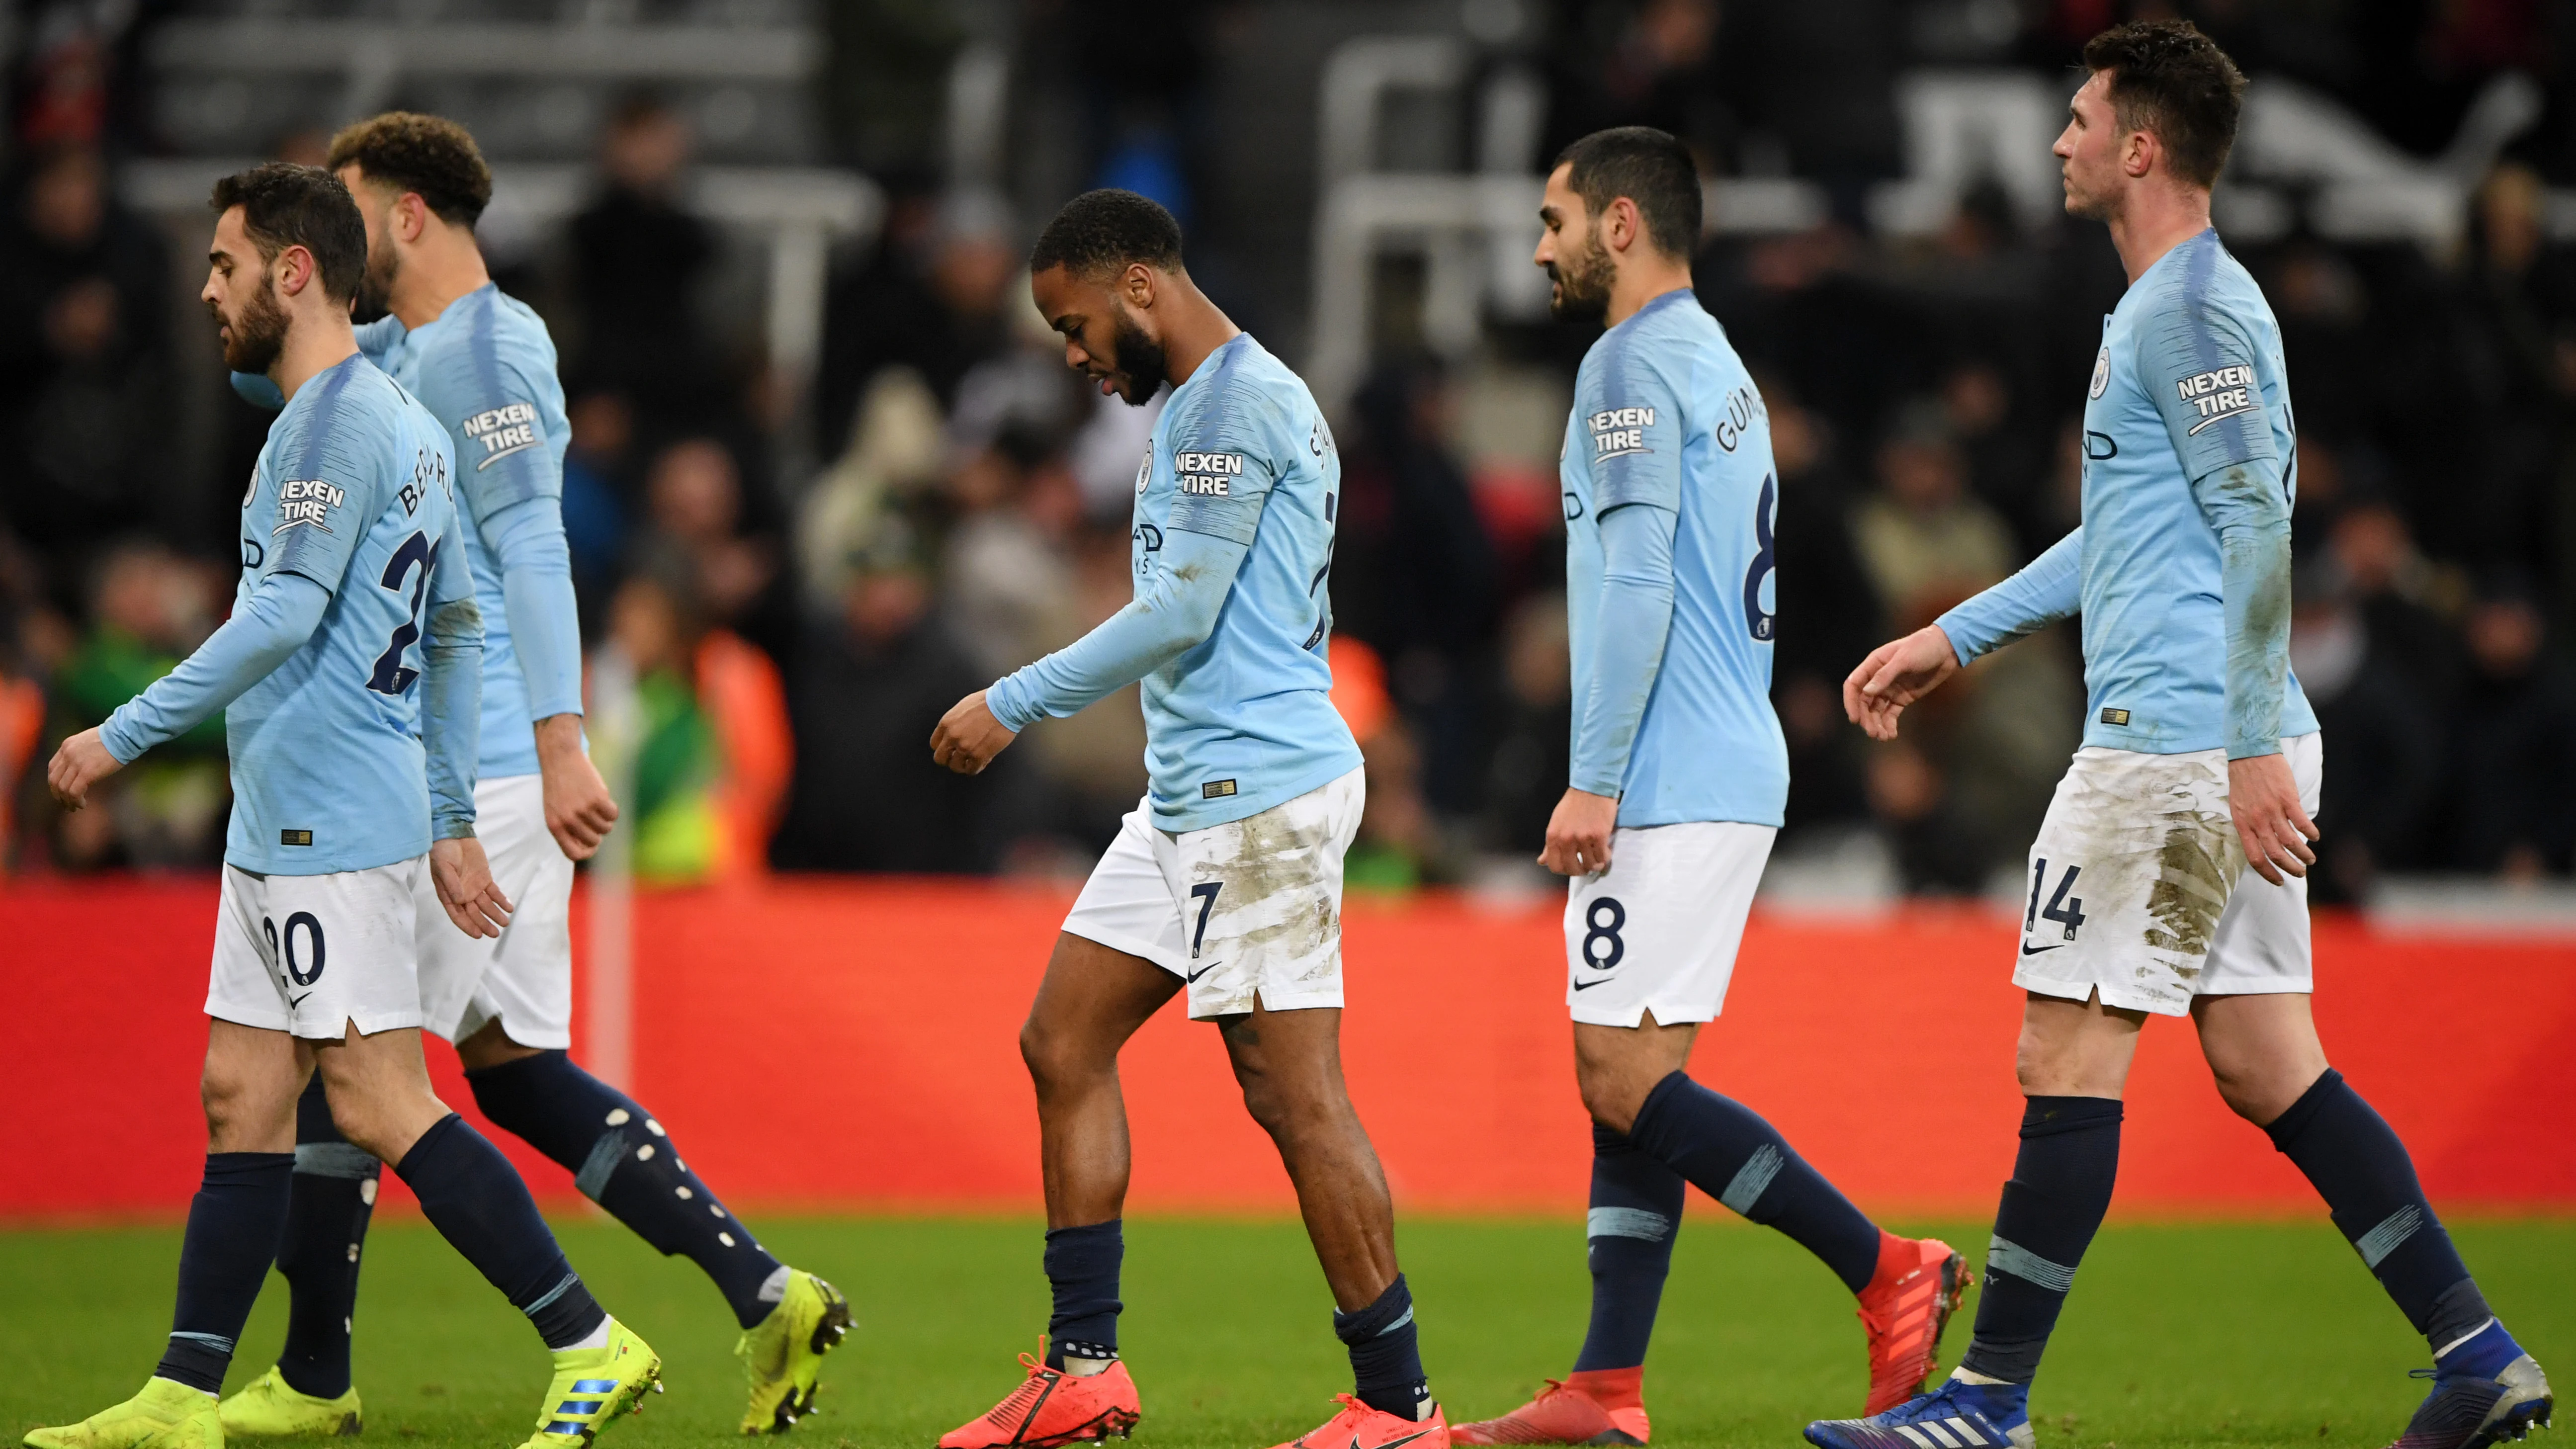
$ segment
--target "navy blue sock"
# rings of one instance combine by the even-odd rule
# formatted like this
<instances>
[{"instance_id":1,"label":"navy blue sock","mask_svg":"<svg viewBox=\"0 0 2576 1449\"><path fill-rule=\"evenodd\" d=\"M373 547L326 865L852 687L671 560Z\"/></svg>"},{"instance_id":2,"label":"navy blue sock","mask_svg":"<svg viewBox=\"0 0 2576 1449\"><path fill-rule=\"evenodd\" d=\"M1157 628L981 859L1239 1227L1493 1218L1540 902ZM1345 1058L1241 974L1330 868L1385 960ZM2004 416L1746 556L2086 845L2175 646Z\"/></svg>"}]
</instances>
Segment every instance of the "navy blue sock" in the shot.
<instances>
[{"instance_id":1,"label":"navy blue sock","mask_svg":"<svg viewBox=\"0 0 2576 1449\"><path fill-rule=\"evenodd\" d=\"M276 1253L285 1218L293 1156L287 1153L208 1153L199 1188L191 1203L182 1247L173 1324L167 1348L154 1374L218 1394L240 1333Z\"/></svg>"},{"instance_id":2,"label":"navy blue sock","mask_svg":"<svg viewBox=\"0 0 2576 1449\"><path fill-rule=\"evenodd\" d=\"M394 1169L414 1193L434 1228L530 1319L550 1349L562 1349L580 1341L598 1329L606 1316L563 1255L522 1180L499 1150L452 1112L420 1137Z\"/></svg>"},{"instance_id":3,"label":"navy blue sock","mask_svg":"<svg viewBox=\"0 0 2576 1449\"><path fill-rule=\"evenodd\" d=\"M2380 1116L2330 1067L2294 1104L2265 1128L2277 1149L2298 1165L2328 1204L2333 1220L2408 1320L2437 1353L2475 1332L2493 1315L2424 1194L2404 1144Z\"/></svg>"},{"instance_id":4,"label":"navy blue sock","mask_svg":"<svg viewBox=\"0 0 2576 1449\"><path fill-rule=\"evenodd\" d=\"M1868 1285L1876 1270L1880 1241L1878 1228L1796 1153L1761 1116L1676 1071L1657 1084L1640 1108L1628 1134L1630 1140L1709 1195L1752 1222L1775 1227L1814 1253L1856 1294Z\"/></svg>"},{"instance_id":5,"label":"navy blue sock","mask_svg":"<svg viewBox=\"0 0 2576 1449\"><path fill-rule=\"evenodd\" d=\"M1960 1364L1970 1372L2024 1386L2032 1382L2083 1255L2107 1212L2116 1177L2123 1106L2118 1100L2089 1097L2030 1096L2026 1101L2015 1170L2002 1191L1971 1343Z\"/></svg>"},{"instance_id":6,"label":"navy blue sock","mask_svg":"<svg viewBox=\"0 0 2576 1449\"><path fill-rule=\"evenodd\" d=\"M1068 1356L1107 1360L1117 1357L1117 1320L1123 1306L1118 1294L1123 1247L1121 1220L1047 1230L1043 1262L1052 1289L1053 1307L1048 1328L1047 1363L1061 1370Z\"/></svg>"},{"instance_id":7,"label":"navy blue sock","mask_svg":"<svg viewBox=\"0 0 2576 1449\"><path fill-rule=\"evenodd\" d=\"M279 1373L297 1392L328 1399L346 1393L351 1386L350 1343L362 1248L378 1186L382 1164L369 1153L348 1143L334 1125L317 1072L297 1106L297 1141L284 1236L276 1261L291 1290L287 1332L278 1360Z\"/></svg>"},{"instance_id":8,"label":"navy blue sock","mask_svg":"<svg viewBox=\"0 0 2576 1449\"><path fill-rule=\"evenodd\" d=\"M1593 1286L1590 1326L1574 1367L1577 1372L1642 1366L1671 1260L1674 1234L1684 1208L1685 1179L1623 1135L1596 1123L1592 1129L1595 1150L1587 1218L1588 1257Z\"/></svg>"},{"instance_id":9,"label":"navy blue sock","mask_svg":"<svg viewBox=\"0 0 2576 1449\"><path fill-rule=\"evenodd\" d=\"M1334 1333L1347 1347L1354 1372L1356 1397L1371 1407L1406 1419L1421 1419L1429 1410L1428 1378L1421 1365L1413 1304L1405 1278L1399 1273L1392 1284L1371 1305L1351 1313L1335 1312Z\"/></svg>"},{"instance_id":10,"label":"navy blue sock","mask_svg":"<svg viewBox=\"0 0 2576 1449\"><path fill-rule=\"evenodd\" d=\"M641 1105L572 1062L565 1051L551 1050L466 1075L479 1107L490 1120L524 1139L576 1175L578 1189L664 1255L687 1255L712 1279L745 1329L757 1324L772 1310L785 1281L780 1264L685 1165L662 1127Z\"/></svg>"}]
</instances>

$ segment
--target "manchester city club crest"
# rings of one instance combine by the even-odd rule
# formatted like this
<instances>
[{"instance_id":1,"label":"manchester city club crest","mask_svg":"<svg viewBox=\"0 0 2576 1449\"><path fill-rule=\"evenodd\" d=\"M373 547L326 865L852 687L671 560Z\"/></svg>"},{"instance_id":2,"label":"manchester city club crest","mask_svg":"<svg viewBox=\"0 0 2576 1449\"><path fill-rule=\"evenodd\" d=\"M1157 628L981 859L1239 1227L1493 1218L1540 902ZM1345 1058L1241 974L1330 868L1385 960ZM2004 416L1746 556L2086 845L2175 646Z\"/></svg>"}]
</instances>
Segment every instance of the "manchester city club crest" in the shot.
<instances>
[{"instance_id":1,"label":"manchester city club crest","mask_svg":"<svg viewBox=\"0 0 2576 1449\"><path fill-rule=\"evenodd\" d=\"M2088 392L2088 398L2099 399L2107 389L2109 366L2109 359L2107 343L2105 343L2098 353L2095 367L2092 374Z\"/></svg>"}]
</instances>

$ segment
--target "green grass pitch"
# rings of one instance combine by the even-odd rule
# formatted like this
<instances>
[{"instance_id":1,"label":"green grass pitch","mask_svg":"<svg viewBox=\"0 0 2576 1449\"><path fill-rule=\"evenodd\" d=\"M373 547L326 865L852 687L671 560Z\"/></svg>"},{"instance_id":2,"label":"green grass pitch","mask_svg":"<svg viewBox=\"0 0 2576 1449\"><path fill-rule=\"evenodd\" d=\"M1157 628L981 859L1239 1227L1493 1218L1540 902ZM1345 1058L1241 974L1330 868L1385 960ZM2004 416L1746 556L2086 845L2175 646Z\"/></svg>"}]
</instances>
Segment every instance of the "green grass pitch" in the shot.
<instances>
[{"instance_id":1,"label":"green grass pitch","mask_svg":"<svg viewBox=\"0 0 2576 1449\"><path fill-rule=\"evenodd\" d=\"M2093 1247L2038 1390L2043 1449L2213 1445L2381 1446L2393 1440L2423 1387L2405 1376L2425 1351L2321 1214L2314 1222L2111 1226ZM1016 1383L1015 1353L1033 1347L1047 1311L1036 1224L1025 1219L782 1219L764 1225L768 1247L844 1288L860 1327L827 1365L820 1411L792 1436L812 1449L923 1448ZM1141 1449L1261 1449L1319 1424L1348 1380L1320 1277L1295 1222L1139 1219L1129 1223L1123 1346L1143 1390ZM1786 1239L1708 1214L1684 1228L1648 1369L1657 1446L1794 1445L1807 1418L1857 1410L1863 1383L1861 1334L1839 1285ZM382 1223L372 1238L360 1301L355 1361L370 1443L407 1449L502 1449L528 1434L547 1366L527 1326L421 1223ZM150 1368L166 1331L179 1234L172 1227L0 1231L0 1431L77 1419L133 1392ZM1499 1413L1569 1365L1585 1324L1587 1285L1579 1221L1410 1219L1399 1228L1434 1387L1455 1420ZM740 1405L733 1325L713 1291L684 1260L662 1260L611 1222L562 1214L564 1245L602 1299L664 1354L669 1392L611 1432L610 1449L713 1444L730 1436ZM2470 1221L2454 1231L2494 1304L2543 1363L2576 1377L2576 1221ZM266 1367L282 1335L284 1284L272 1276L233 1369L235 1387ZM1968 1245L1985 1233L1965 1224L1907 1224ZM1945 1371L1968 1337L1962 1320L1945 1343Z\"/></svg>"}]
</instances>

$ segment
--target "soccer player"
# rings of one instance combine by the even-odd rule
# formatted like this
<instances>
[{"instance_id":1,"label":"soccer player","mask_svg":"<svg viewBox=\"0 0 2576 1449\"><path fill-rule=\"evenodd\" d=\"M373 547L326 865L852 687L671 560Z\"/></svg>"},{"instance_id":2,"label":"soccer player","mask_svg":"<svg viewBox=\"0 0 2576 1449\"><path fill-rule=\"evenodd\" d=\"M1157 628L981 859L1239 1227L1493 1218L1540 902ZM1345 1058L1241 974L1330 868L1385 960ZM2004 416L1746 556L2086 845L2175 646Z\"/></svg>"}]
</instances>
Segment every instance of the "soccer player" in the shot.
<instances>
[{"instance_id":1,"label":"soccer player","mask_svg":"<svg viewBox=\"0 0 2576 1449\"><path fill-rule=\"evenodd\" d=\"M664 1254L688 1254L722 1291L742 1330L736 1349L751 1384L742 1432L783 1432L812 1406L820 1359L849 1329L848 1303L829 1283L775 1260L687 1167L663 1127L641 1105L570 1061L571 978L568 906L575 861L592 855L619 811L583 748L580 639L561 512L561 463L569 439L554 350L543 321L491 283L473 230L492 189L488 167L468 132L445 118L394 112L351 126L333 138L328 160L366 219L367 285L389 315L357 330L357 344L438 419L452 440L461 549L471 565L485 637L476 827L498 885L516 905L509 928L488 939L445 930L420 901L420 976L424 1026L456 1045L479 1109L568 1169L582 1191ZM226 1432L247 1437L354 1432L362 1413L349 1368L358 1254L372 1208L375 1162L343 1141L320 1098L308 1092L300 1113L289 1230L279 1261L293 1294L287 1338L276 1366L223 1403ZM265 378L241 377L244 392L260 401Z\"/></svg>"},{"instance_id":2,"label":"soccer player","mask_svg":"<svg viewBox=\"0 0 2576 1449\"><path fill-rule=\"evenodd\" d=\"M1395 1256L1390 1198L1378 1160L1347 1095L1339 1065L1342 862L1363 810L1361 754L1328 697L1329 569L1340 462L1330 431L1302 382L1195 287L1183 266L1181 229L1165 209L1131 192L1098 189L1073 199L1044 229L1031 258L1033 300L1066 342L1067 364L1133 406L1172 386L1137 474L1131 549L1136 598L1086 637L962 700L941 719L931 741L937 761L974 774L1037 718L1066 716L1141 679L1150 783L1068 915L1020 1039L1038 1099L1048 1223L1043 1263L1055 1295L1045 1359L1000 1404L941 1439L942 1449L1047 1446L1129 1432L1140 1417L1137 1389L1115 1350L1128 1137L1116 1066L1121 1045L1167 1000L1186 989L1190 1017L1216 1023L1250 1112L1277 1144L1336 1305L1334 1332L1348 1348L1357 1390L1324 1425L1293 1443L1323 1449L1445 1449L1449 1432L1420 1365L1412 1300Z\"/></svg>"},{"instance_id":3,"label":"soccer player","mask_svg":"<svg viewBox=\"0 0 2576 1449\"><path fill-rule=\"evenodd\" d=\"M1607 324L1581 365L1561 458L1574 707L1572 779L1548 826L1541 864L1571 878L1564 925L1577 1086L1595 1125L1588 1229L1593 1298L1589 1330L1568 1377L1504 1417L1458 1426L1464 1444L1645 1444L1642 1368L1689 1185L1809 1248L1859 1300L1874 1406L1900 1402L1923 1382L1966 1281L1964 1259L1941 1241L1900 1238L1873 1225L1755 1111L1698 1083L1685 1071L1697 1031L1720 1013L1749 909L1786 805L1787 748L1768 698L1775 630L1774 531L1779 491L1763 400L1723 330L1695 300L1689 263L1701 228L1701 189L1689 151L1663 131L1631 126L1594 133L1566 148L1545 185L1536 262L1550 272L1556 315Z\"/></svg>"},{"instance_id":4,"label":"soccer player","mask_svg":"<svg viewBox=\"0 0 2576 1449\"><path fill-rule=\"evenodd\" d=\"M220 1449L224 1436L215 1396L287 1221L298 1096L314 1074L352 1145L395 1167L435 1227L530 1319L554 1355L554 1373L530 1445L586 1441L658 1381L659 1360L645 1341L604 1313L570 1267L507 1159L433 1095L421 1055L415 914L429 898L462 934L485 937L509 925L510 909L476 838L474 790L481 628L453 499L453 457L440 423L357 350L348 312L366 264L365 226L346 188L326 171L274 162L220 180L205 302L218 320L227 366L268 376L286 400L242 498L242 572L231 617L173 673L59 749L48 782L65 809L81 809L91 784L223 709L234 793L206 1013L212 1018L202 1081L210 1148L183 1239L174 1327L156 1373L137 1396L79 1424L28 1433L34 1449Z\"/></svg>"},{"instance_id":5,"label":"soccer player","mask_svg":"<svg viewBox=\"0 0 2576 1449\"><path fill-rule=\"evenodd\" d=\"M2106 30L2084 48L2089 72L2056 145L2069 214L2107 222L2130 286L2106 324L2085 402L2081 526L2018 574L1867 658L1844 683L1846 710L1877 739L1893 739L1903 710L1977 656L2080 611L2088 691L2086 733L2034 842L2016 983L2028 993L2016 1064L2026 1103L2015 1170L2001 1194L1972 1341L1957 1371L1934 1392L1869 1420L1810 1424L1806 1438L1830 1449L2033 1444L2027 1397L2053 1326L2114 1189L2125 1079L2146 1017L2191 1015L2220 1095L2308 1176L2366 1265L2433 1351L2432 1389L2398 1443L2408 1449L2474 1449L2547 1421L2553 1399L2543 1374L2492 1313L2425 1197L2403 1143L2327 1061L2311 1017L2312 967L2305 884L2323 761L2317 719L2287 667L2295 436L2279 330L2258 288L2209 227L2210 190L2235 137L2244 80L2230 60L2187 22L2154 20Z\"/></svg>"}]
</instances>

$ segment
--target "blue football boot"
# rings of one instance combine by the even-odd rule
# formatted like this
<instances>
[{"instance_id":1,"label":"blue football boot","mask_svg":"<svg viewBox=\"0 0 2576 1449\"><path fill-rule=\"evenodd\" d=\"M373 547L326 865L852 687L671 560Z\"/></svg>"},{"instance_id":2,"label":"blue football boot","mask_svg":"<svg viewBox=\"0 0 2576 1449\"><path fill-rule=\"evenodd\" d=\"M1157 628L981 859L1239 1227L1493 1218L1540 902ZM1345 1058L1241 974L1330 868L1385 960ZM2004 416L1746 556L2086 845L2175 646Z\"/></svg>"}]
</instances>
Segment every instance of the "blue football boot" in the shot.
<instances>
[{"instance_id":1,"label":"blue football boot","mask_svg":"<svg viewBox=\"0 0 2576 1449\"><path fill-rule=\"evenodd\" d=\"M2032 1449L2037 1441L2026 1412L2027 1385L1974 1385L1953 1378L1938 1385L1934 1391L1866 1419L1812 1422L1803 1431L1807 1441L1824 1449L1992 1449Z\"/></svg>"},{"instance_id":2,"label":"blue football boot","mask_svg":"<svg viewBox=\"0 0 2576 1449\"><path fill-rule=\"evenodd\" d=\"M2521 1441L2533 1426L2549 1427L2554 1405L2552 1391L2541 1369L2495 1320L2490 1320L2480 1331L2443 1354L2435 1369L2414 1371L2416 1376L2433 1378L2435 1384L2391 1449L2481 1449L2508 1439Z\"/></svg>"}]
</instances>

